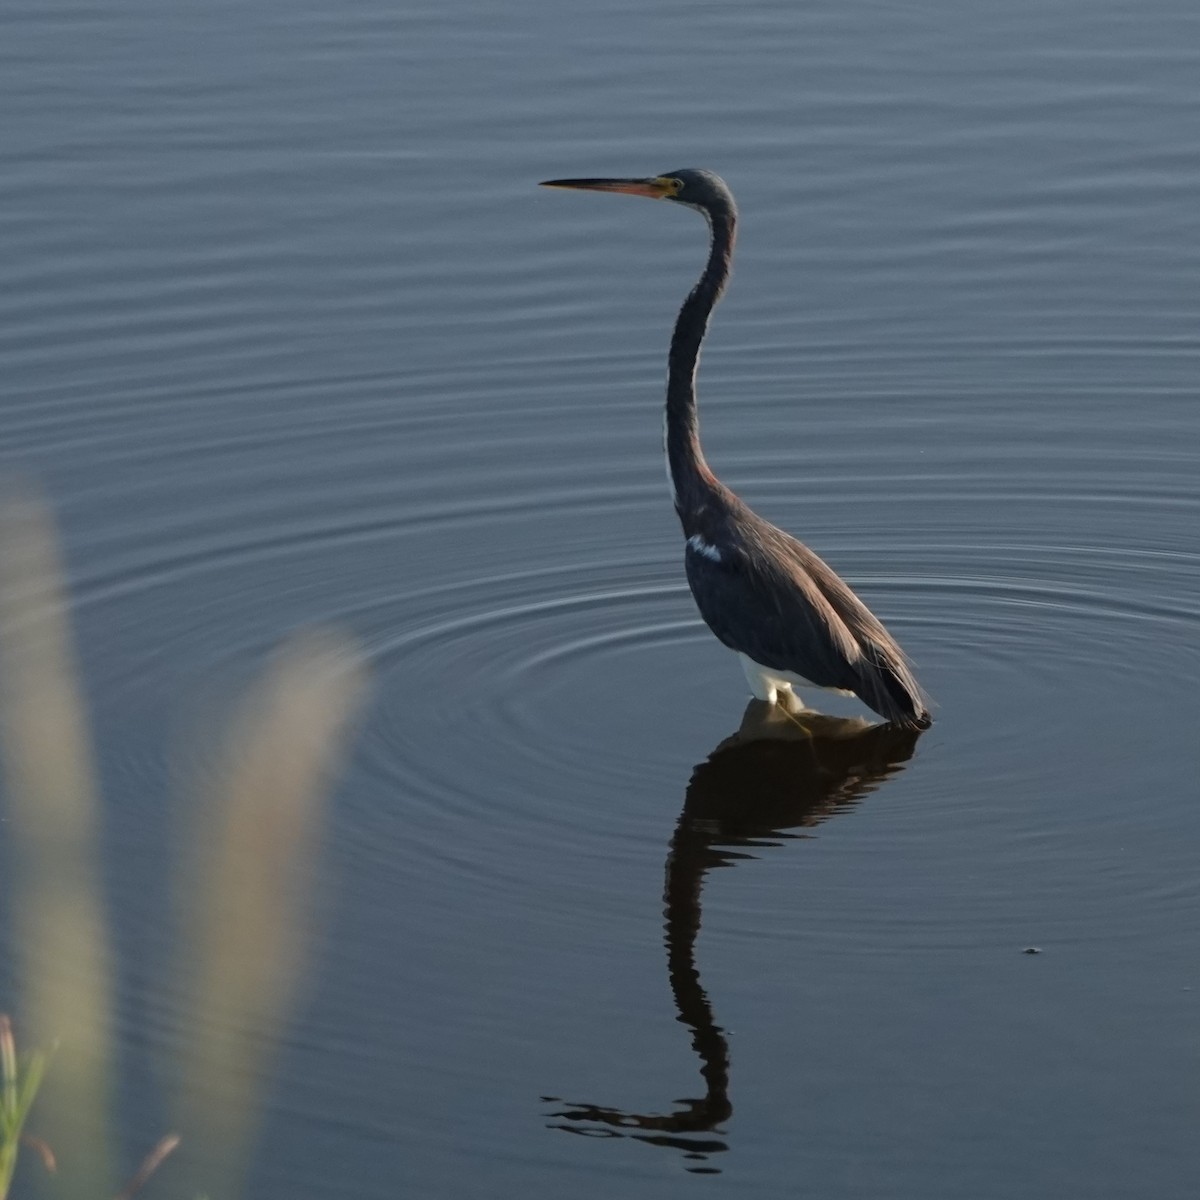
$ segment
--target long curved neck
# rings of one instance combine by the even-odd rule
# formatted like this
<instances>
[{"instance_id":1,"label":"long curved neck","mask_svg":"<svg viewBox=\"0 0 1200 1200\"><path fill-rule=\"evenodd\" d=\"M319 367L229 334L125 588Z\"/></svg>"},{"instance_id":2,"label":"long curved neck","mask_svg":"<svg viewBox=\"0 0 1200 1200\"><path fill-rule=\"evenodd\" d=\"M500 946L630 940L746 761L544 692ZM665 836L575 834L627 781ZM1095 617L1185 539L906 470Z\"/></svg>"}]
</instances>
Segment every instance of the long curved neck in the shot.
<instances>
[{"instance_id":1,"label":"long curved neck","mask_svg":"<svg viewBox=\"0 0 1200 1200\"><path fill-rule=\"evenodd\" d=\"M681 516L702 506L716 481L704 458L700 442L696 392L696 375L701 347L712 310L722 295L729 277L736 234L736 213L731 210L705 211L711 230L710 253L703 273L681 307L670 344L665 423L665 444L669 474L674 492L676 510Z\"/></svg>"}]
</instances>

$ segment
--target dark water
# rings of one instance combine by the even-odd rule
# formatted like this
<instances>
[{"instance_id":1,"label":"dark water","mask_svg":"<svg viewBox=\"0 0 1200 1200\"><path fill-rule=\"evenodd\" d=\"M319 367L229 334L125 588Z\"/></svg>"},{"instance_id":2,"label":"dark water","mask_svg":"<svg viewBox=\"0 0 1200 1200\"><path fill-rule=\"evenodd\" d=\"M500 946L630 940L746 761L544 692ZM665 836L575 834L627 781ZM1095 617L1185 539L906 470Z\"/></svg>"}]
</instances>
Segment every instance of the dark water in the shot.
<instances>
[{"instance_id":1,"label":"dark water","mask_svg":"<svg viewBox=\"0 0 1200 1200\"><path fill-rule=\"evenodd\" d=\"M106 861L122 965L119 1022L130 1141L144 1146L162 1131L154 1066L173 1038L172 995L150 965L167 955L170 751L197 690L251 674L289 630L332 621L363 643L375 689L330 817L317 978L285 1042L249 1195L434 1196L1193 1197L1200 1168L1198 1062L1200 546L1200 10L1183 0L875 4L345 4L26 0L0 13L0 412L2 466L39 476L60 516L106 800ZM701 372L705 440L714 468L764 514L800 535L853 582L910 651L937 705L935 727L917 741L841 723L797 742L749 711L738 665L701 627L688 597L659 455L660 393L669 323L703 256L703 226L691 213L621 198L538 192L539 178L653 172L694 165L721 171L743 207L740 259ZM145 1194L172 1195L167 1170Z\"/></svg>"}]
</instances>

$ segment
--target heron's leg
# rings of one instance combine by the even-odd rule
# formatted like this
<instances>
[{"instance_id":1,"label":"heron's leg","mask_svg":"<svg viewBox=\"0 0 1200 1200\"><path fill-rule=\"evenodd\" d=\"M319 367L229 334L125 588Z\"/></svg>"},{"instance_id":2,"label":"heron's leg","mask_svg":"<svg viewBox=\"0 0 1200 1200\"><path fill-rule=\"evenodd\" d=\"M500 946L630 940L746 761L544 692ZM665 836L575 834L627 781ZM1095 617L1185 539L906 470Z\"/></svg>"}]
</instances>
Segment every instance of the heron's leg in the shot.
<instances>
[{"instance_id":1,"label":"heron's leg","mask_svg":"<svg viewBox=\"0 0 1200 1200\"><path fill-rule=\"evenodd\" d=\"M739 652L738 656L746 679L754 698L772 705L776 703L778 687L777 682L771 678L763 668L744 654Z\"/></svg>"},{"instance_id":2,"label":"heron's leg","mask_svg":"<svg viewBox=\"0 0 1200 1200\"><path fill-rule=\"evenodd\" d=\"M791 712L793 703L798 703L801 709L805 706L793 695L791 684L787 681L779 678L744 654L739 652L738 656L742 666L746 679L755 698L770 704L783 703Z\"/></svg>"}]
</instances>

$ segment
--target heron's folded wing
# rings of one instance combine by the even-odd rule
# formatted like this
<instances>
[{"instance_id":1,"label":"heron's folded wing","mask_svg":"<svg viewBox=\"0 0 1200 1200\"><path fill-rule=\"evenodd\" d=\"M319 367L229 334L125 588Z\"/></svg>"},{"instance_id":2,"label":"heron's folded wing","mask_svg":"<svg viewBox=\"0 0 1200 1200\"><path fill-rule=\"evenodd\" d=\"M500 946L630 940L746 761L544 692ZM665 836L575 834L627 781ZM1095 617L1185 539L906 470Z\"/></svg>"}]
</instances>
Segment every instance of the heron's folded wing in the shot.
<instances>
[{"instance_id":1,"label":"heron's folded wing","mask_svg":"<svg viewBox=\"0 0 1200 1200\"><path fill-rule=\"evenodd\" d=\"M719 560L689 546L685 558L686 574L701 615L721 642L763 666L796 674L820 687L854 690L859 678L855 665L861 653L847 626L800 561L791 555L772 554L753 544L721 542Z\"/></svg>"}]
</instances>

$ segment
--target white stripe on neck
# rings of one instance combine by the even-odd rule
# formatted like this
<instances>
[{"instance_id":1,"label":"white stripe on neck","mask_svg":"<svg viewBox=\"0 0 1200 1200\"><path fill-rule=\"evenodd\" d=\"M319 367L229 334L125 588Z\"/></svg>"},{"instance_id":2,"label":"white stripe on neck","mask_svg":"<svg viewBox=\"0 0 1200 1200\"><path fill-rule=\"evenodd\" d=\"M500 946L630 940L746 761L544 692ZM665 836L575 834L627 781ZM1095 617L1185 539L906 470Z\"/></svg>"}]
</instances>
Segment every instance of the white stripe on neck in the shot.
<instances>
[{"instance_id":1,"label":"white stripe on neck","mask_svg":"<svg viewBox=\"0 0 1200 1200\"><path fill-rule=\"evenodd\" d=\"M721 553L716 546L706 542L700 535L694 534L687 539L687 546L697 553L715 562L721 562Z\"/></svg>"}]
</instances>

